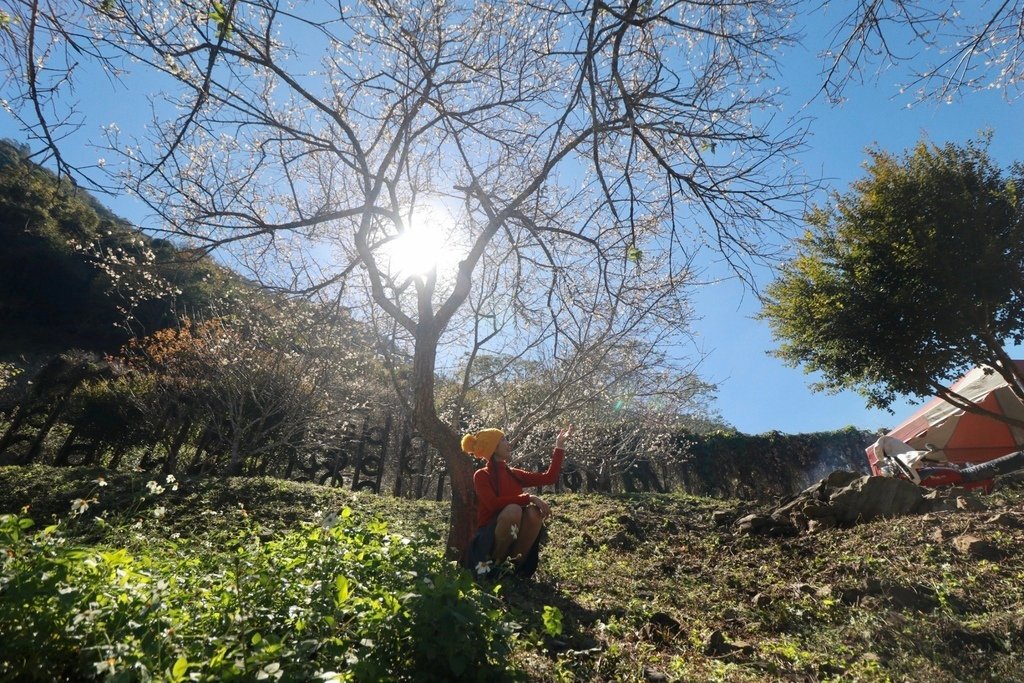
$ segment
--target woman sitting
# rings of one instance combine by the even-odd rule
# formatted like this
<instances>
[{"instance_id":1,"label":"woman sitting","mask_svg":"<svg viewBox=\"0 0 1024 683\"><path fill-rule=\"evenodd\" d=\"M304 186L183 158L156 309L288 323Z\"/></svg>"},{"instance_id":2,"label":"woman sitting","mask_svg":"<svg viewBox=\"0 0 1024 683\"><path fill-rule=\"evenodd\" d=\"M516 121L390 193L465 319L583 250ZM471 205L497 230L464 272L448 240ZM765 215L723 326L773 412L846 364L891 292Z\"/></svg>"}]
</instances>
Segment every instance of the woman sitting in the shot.
<instances>
[{"instance_id":1,"label":"woman sitting","mask_svg":"<svg viewBox=\"0 0 1024 683\"><path fill-rule=\"evenodd\" d=\"M557 436L550 466L545 472L533 472L508 466L510 445L501 429L486 429L464 436L461 442L462 451L487 461L487 465L474 473L474 481L478 510L478 529L473 539L470 551L470 567L482 574L511 557L518 573L530 577L536 570L539 548L537 543L542 525L550 515L550 508L540 497L522 492L524 486L553 485L558 479L564 457L564 445L574 429L571 425Z\"/></svg>"}]
</instances>

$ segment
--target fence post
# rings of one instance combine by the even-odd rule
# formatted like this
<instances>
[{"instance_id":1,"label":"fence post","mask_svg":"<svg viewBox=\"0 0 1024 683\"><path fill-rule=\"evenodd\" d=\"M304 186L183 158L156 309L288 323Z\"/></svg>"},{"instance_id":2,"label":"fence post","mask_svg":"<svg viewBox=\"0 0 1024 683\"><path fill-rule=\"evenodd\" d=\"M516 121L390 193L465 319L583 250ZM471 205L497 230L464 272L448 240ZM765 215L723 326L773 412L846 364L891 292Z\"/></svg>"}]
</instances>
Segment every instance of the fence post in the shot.
<instances>
[{"instance_id":1,"label":"fence post","mask_svg":"<svg viewBox=\"0 0 1024 683\"><path fill-rule=\"evenodd\" d=\"M352 490L371 490L379 494L384 470L384 463L392 422L392 418L389 414L382 427L372 427L366 430L360 443L359 455L356 461L353 475ZM366 444L378 446L377 454L366 454ZM367 475L368 479L362 480L363 475Z\"/></svg>"}]
</instances>

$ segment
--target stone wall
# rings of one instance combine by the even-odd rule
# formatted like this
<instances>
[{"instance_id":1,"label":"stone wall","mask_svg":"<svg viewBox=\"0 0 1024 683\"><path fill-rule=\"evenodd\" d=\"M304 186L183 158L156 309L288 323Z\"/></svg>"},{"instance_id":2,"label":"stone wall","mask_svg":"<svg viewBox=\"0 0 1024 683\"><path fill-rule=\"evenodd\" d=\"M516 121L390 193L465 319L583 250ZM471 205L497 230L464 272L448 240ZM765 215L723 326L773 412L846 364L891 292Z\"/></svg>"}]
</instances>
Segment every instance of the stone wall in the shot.
<instances>
[{"instance_id":1,"label":"stone wall","mask_svg":"<svg viewBox=\"0 0 1024 683\"><path fill-rule=\"evenodd\" d=\"M720 432L697 438L690 448L691 458L674 468L675 487L694 494L759 500L792 495L836 470L846 470L868 474L870 470L863 450L878 437L872 432L850 428L835 432L789 435L775 432L759 435Z\"/></svg>"}]
</instances>

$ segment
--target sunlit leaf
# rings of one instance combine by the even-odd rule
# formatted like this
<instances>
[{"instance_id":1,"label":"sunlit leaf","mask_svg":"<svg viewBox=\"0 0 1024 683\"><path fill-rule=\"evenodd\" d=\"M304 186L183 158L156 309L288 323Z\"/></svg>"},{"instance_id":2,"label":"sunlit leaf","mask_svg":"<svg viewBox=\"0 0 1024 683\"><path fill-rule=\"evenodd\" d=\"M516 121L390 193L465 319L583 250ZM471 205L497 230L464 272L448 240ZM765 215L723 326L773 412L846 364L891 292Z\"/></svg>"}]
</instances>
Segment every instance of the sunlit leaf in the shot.
<instances>
[{"instance_id":1,"label":"sunlit leaf","mask_svg":"<svg viewBox=\"0 0 1024 683\"><path fill-rule=\"evenodd\" d=\"M187 658L183 656L178 658L172 668L172 677L174 681L178 681L183 680L188 670L188 662Z\"/></svg>"},{"instance_id":2,"label":"sunlit leaf","mask_svg":"<svg viewBox=\"0 0 1024 683\"><path fill-rule=\"evenodd\" d=\"M336 596L336 604L341 604L347 602L350 596L350 587L349 580L344 576L339 575L335 580Z\"/></svg>"}]
</instances>

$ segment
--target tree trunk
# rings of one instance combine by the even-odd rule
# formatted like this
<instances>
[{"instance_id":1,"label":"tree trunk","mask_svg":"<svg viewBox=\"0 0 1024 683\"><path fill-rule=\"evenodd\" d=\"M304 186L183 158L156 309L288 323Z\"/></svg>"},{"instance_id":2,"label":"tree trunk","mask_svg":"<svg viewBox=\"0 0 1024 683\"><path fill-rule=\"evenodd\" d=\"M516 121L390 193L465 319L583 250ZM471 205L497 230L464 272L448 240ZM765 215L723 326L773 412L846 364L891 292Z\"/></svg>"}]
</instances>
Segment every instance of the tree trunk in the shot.
<instances>
[{"instance_id":1,"label":"tree trunk","mask_svg":"<svg viewBox=\"0 0 1024 683\"><path fill-rule=\"evenodd\" d=\"M0 440L0 455L13 443L15 435L25 419L28 412L23 403L16 408L10 424L8 428Z\"/></svg>"},{"instance_id":2,"label":"tree trunk","mask_svg":"<svg viewBox=\"0 0 1024 683\"><path fill-rule=\"evenodd\" d=\"M121 443L115 448L110 461L107 466L108 469L115 470L119 467L122 459L130 446L126 443Z\"/></svg>"},{"instance_id":3,"label":"tree trunk","mask_svg":"<svg viewBox=\"0 0 1024 683\"><path fill-rule=\"evenodd\" d=\"M185 471L190 474L199 472L202 467L203 456L208 454L208 449L214 438L208 424L201 433L199 438L196 443L193 457Z\"/></svg>"},{"instance_id":4,"label":"tree trunk","mask_svg":"<svg viewBox=\"0 0 1024 683\"><path fill-rule=\"evenodd\" d=\"M178 468L178 462L180 451L186 440L191 428L191 421L185 420L174 438L167 455L163 469L163 473L168 474L174 474Z\"/></svg>"},{"instance_id":5,"label":"tree trunk","mask_svg":"<svg viewBox=\"0 0 1024 683\"><path fill-rule=\"evenodd\" d=\"M438 449L445 461L451 484L451 517L445 552L446 558L462 563L468 555L469 544L476 527L476 502L473 484L473 461L461 451L459 434L437 416L434 390L436 351L440 330L421 320L416 330L416 343L413 366L413 416L417 429L426 441Z\"/></svg>"},{"instance_id":6,"label":"tree trunk","mask_svg":"<svg viewBox=\"0 0 1024 683\"><path fill-rule=\"evenodd\" d=\"M457 442L452 444L451 452L443 452L451 480L451 494L450 512L451 516L448 536L446 542L446 559L458 561L461 565L468 557L468 551L471 540L476 528L476 498L473 484L474 462L462 452Z\"/></svg>"},{"instance_id":7,"label":"tree trunk","mask_svg":"<svg viewBox=\"0 0 1024 683\"><path fill-rule=\"evenodd\" d=\"M45 422L40 428L36 437L20 464L29 464L39 455L42 449L43 441L54 425L66 406L67 402L67 396L62 396L58 400L47 417Z\"/></svg>"},{"instance_id":8,"label":"tree trunk","mask_svg":"<svg viewBox=\"0 0 1024 683\"><path fill-rule=\"evenodd\" d=\"M70 455L79 432L79 428L76 424L71 430L55 457L54 462L54 467L62 467L68 464Z\"/></svg>"},{"instance_id":9,"label":"tree trunk","mask_svg":"<svg viewBox=\"0 0 1024 683\"><path fill-rule=\"evenodd\" d=\"M242 474L243 456L239 437L233 434L231 446L231 456L229 464L226 470L226 476L239 476Z\"/></svg>"}]
</instances>

